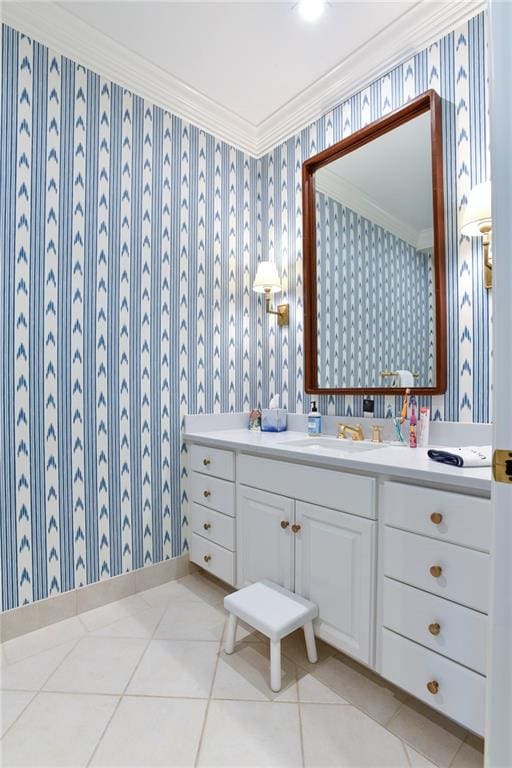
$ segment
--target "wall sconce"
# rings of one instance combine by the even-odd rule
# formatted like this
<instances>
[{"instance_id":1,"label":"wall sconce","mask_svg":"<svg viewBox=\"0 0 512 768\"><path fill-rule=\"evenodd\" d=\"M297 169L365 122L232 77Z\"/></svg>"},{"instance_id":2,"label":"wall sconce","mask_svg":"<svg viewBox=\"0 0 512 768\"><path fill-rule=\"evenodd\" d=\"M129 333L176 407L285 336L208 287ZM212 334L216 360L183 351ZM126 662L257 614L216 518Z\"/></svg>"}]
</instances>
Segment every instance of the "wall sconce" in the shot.
<instances>
[{"instance_id":1,"label":"wall sconce","mask_svg":"<svg viewBox=\"0 0 512 768\"><path fill-rule=\"evenodd\" d=\"M270 261L260 261L257 270L253 285L253 290L258 293L265 293L265 299L266 313L277 315L278 326L284 326L289 324L289 304L284 304L278 305L276 310L271 309L271 294L277 293L282 290L281 280L275 263Z\"/></svg>"},{"instance_id":2,"label":"wall sconce","mask_svg":"<svg viewBox=\"0 0 512 768\"><path fill-rule=\"evenodd\" d=\"M483 249L484 271L484 284L486 288L492 288L492 258L490 250L492 223L491 216L491 183L487 181L474 186L470 191L467 204L462 214L461 233L470 237L482 236Z\"/></svg>"}]
</instances>

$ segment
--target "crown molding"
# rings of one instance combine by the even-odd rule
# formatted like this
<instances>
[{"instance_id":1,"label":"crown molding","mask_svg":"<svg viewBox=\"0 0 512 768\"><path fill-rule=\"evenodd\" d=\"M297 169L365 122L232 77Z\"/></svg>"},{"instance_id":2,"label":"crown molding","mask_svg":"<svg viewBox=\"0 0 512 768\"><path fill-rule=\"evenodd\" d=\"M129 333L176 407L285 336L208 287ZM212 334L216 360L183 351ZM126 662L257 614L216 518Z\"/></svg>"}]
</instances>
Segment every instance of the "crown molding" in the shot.
<instances>
[{"instance_id":1,"label":"crown molding","mask_svg":"<svg viewBox=\"0 0 512 768\"><path fill-rule=\"evenodd\" d=\"M76 62L151 102L176 115L249 154L254 155L257 142L256 127L232 111L118 43L107 35L95 29L53 2L34 2L27 5L22 2L2 2L2 22L12 27Z\"/></svg>"},{"instance_id":2,"label":"crown molding","mask_svg":"<svg viewBox=\"0 0 512 768\"><path fill-rule=\"evenodd\" d=\"M486 2L479 0L458 1L439 4L421 0L385 29L368 41L330 71L278 110L258 126L257 156L261 156L320 117L400 64L437 41L458 26L485 9Z\"/></svg>"},{"instance_id":3,"label":"crown molding","mask_svg":"<svg viewBox=\"0 0 512 768\"><path fill-rule=\"evenodd\" d=\"M249 154L255 157L260 157L402 62L406 60L485 8L484 0L468 0L440 3L421 0L406 11L403 15L258 125L254 124L124 47L103 33L93 28L53 2L36 3L2 2L2 21L65 56L109 79Z\"/></svg>"}]
</instances>

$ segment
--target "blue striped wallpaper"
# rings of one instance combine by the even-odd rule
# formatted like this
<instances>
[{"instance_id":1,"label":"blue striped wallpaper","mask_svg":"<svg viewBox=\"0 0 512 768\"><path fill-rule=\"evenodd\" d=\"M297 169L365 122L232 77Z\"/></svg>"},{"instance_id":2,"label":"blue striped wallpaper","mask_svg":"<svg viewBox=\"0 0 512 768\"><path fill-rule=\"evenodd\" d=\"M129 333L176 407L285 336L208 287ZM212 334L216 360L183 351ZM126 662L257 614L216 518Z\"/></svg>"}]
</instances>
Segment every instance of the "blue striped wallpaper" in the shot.
<instances>
[{"instance_id":1,"label":"blue striped wallpaper","mask_svg":"<svg viewBox=\"0 0 512 768\"><path fill-rule=\"evenodd\" d=\"M484 421L489 418L489 299L482 287L479 245L457 237L456 216L472 183L484 178L487 164L483 17L479 17L353 97L260 160L252 158L3 25L0 156L1 328L3 371L0 380L0 586L3 610L180 554L187 548L187 479L179 430L185 413L246 410L279 391L290 410L308 409L303 387L301 160L429 87L439 89L445 100L450 373L448 395L434 400L436 418ZM251 287L257 260L270 256L279 262L291 313L291 326L277 329ZM360 398L321 398L322 411L359 412ZM378 414L394 408L394 401L378 399Z\"/></svg>"},{"instance_id":2,"label":"blue striped wallpaper","mask_svg":"<svg viewBox=\"0 0 512 768\"><path fill-rule=\"evenodd\" d=\"M2 607L6 609L181 554L186 548L186 517L181 514L180 476L185 476L180 430L185 412L249 409L252 383L258 378L256 350L250 343L258 313L249 280L256 268L258 213L256 160L4 26L2 30L2 88L0 154L2 347L0 489L0 568Z\"/></svg>"},{"instance_id":3,"label":"blue striped wallpaper","mask_svg":"<svg viewBox=\"0 0 512 768\"><path fill-rule=\"evenodd\" d=\"M420 374L415 381L416 386L432 386L435 376L433 306L434 290L431 254L427 251L419 251L412 245L322 192L316 191L317 306L318 350L318 381L321 388L354 387L379 387L393 384L391 379L381 379L381 370L407 370Z\"/></svg>"}]
</instances>

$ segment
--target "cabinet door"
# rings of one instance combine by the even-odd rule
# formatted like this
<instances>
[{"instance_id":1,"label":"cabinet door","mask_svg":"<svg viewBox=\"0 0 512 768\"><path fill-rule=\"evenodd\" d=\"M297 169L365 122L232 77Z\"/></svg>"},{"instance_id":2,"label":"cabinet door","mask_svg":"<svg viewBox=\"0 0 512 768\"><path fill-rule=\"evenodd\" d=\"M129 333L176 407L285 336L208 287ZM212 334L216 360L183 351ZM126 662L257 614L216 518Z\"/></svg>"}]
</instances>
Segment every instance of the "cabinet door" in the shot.
<instances>
[{"instance_id":1,"label":"cabinet door","mask_svg":"<svg viewBox=\"0 0 512 768\"><path fill-rule=\"evenodd\" d=\"M269 579L289 589L293 589L293 559L294 536L292 529L295 501L285 497L240 485L238 489L237 504L237 583L238 587L263 579Z\"/></svg>"},{"instance_id":2,"label":"cabinet door","mask_svg":"<svg viewBox=\"0 0 512 768\"><path fill-rule=\"evenodd\" d=\"M296 547L295 591L319 605L319 616L315 625L316 634L330 644L366 663L372 663L372 642L374 627L374 557L375 523L366 519L302 502L296 502L296 523L301 526L294 538Z\"/></svg>"}]
</instances>

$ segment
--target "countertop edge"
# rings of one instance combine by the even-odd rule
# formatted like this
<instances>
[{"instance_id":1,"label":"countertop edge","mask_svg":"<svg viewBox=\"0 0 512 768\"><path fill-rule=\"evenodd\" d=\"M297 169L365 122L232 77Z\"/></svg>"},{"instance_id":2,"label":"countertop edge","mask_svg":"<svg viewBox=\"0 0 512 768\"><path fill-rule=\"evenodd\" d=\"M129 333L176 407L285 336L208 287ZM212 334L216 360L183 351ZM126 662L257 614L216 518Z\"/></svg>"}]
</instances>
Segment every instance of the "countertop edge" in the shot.
<instances>
[{"instance_id":1,"label":"countertop edge","mask_svg":"<svg viewBox=\"0 0 512 768\"><path fill-rule=\"evenodd\" d=\"M221 436L210 433L184 433L183 438L186 443L204 445L232 450L238 453L276 459L291 460L298 463L380 477L388 479L414 481L418 483L426 482L460 492L491 497L491 479L471 476L471 469L453 469L453 473L436 471L434 462L432 468L426 469L411 467L397 467L385 461L380 462L376 461L379 457L375 456L373 461L366 461L360 458L330 456L309 454L286 447L286 443L271 445L244 444L239 440L226 438L226 429ZM394 450L411 450L406 448L397 448ZM297 438L305 436L297 432Z\"/></svg>"}]
</instances>

